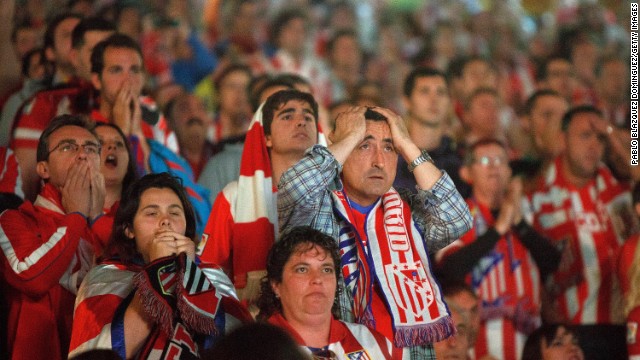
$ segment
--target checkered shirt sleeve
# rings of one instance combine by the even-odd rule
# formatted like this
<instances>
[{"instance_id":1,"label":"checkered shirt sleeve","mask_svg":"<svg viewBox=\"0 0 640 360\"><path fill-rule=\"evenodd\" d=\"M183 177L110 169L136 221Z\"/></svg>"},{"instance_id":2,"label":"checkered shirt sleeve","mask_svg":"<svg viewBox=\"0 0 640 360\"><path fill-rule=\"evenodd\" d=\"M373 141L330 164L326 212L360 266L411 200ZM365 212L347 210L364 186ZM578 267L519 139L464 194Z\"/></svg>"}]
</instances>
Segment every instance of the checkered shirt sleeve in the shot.
<instances>
[{"instance_id":1,"label":"checkered shirt sleeve","mask_svg":"<svg viewBox=\"0 0 640 360\"><path fill-rule=\"evenodd\" d=\"M339 177L342 167L325 146L316 145L308 150L304 158L284 173L281 178L278 185L278 215L281 234L291 228L304 225L312 227L335 238L338 238L338 226L334 218L331 195L331 191L343 188Z\"/></svg>"},{"instance_id":2,"label":"checkered shirt sleeve","mask_svg":"<svg viewBox=\"0 0 640 360\"><path fill-rule=\"evenodd\" d=\"M434 253L443 248L466 233L472 227L472 218L468 206L456 188L452 180L445 171L440 178L431 189L427 190L418 189L412 210L413 218L422 232L425 242L430 253Z\"/></svg>"}]
</instances>

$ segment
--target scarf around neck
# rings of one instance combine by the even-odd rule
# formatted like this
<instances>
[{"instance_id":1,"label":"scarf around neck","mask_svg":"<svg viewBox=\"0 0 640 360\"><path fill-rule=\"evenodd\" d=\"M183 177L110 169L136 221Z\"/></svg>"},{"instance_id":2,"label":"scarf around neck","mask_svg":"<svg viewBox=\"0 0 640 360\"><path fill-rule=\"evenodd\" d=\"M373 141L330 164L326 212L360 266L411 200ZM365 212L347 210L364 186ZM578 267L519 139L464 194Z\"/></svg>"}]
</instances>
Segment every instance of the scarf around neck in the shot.
<instances>
[{"instance_id":1,"label":"scarf around neck","mask_svg":"<svg viewBox=\"0 0 640 360\"><path fill-rule=\"evenodd\" d=\"M364 228L366 239L360 239L354 227L353 209L344 191L334 191L332 195L334 200L334 209L339 215L339 242L342 270L346 291L353 299L353 311L357 322L371 327L375 327L371 302L374 282L378 284L392 319L395 347L406 347L433 343L445 339L456 332L437 281L431 272L431 268L423 238L412 218L409 205L401 199L396 190L392 188L380 198L366 216Z\"/></svg>"}]
</instances>

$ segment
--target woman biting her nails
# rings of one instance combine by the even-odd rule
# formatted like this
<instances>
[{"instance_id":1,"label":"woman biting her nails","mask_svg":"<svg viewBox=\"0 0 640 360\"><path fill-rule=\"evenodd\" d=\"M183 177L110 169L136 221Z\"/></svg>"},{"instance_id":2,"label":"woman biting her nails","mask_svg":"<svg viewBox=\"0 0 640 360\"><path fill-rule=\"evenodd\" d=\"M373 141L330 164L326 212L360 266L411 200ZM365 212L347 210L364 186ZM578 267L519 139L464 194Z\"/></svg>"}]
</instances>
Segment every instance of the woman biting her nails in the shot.
<instances>
[{"instance_id":1,"label":"woman biting her nails","mask_svg":"<svg viewBox=\"0 0 640 360\"><path fill-rule=\"evenodd\" d=\"M229 329L251 320L251 316L238 301L232 283L222 270L214 265L201 263L195 253L195 215L181 180L165 172L146 175L127 188L115 217L112 237L105 252L109 257L90 271L81 285L76 302L69 359L89 351L106 349L115 351L122 359L195 359Z\"/></svg>"}]
</instances>

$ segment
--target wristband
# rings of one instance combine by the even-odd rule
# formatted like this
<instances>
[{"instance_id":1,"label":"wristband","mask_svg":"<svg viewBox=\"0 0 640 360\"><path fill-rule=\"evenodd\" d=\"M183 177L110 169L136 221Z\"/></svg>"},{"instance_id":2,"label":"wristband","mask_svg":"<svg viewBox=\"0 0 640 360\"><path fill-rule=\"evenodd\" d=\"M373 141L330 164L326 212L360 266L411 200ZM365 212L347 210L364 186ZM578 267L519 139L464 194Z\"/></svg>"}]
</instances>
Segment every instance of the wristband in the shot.
<instances>
[{"instance_id":1,"label":"wristband","mask_svg":"<svg viewBox=\"0 0 640 360\"><path fill-rule=\"evenodd\" d=\"M420 155L409 164L408 167L409 172L413 172L417 166L418 166L426 162L434 163L433 159L431 157L426 150L422 150Z\"/></svg>"}]
</instances>

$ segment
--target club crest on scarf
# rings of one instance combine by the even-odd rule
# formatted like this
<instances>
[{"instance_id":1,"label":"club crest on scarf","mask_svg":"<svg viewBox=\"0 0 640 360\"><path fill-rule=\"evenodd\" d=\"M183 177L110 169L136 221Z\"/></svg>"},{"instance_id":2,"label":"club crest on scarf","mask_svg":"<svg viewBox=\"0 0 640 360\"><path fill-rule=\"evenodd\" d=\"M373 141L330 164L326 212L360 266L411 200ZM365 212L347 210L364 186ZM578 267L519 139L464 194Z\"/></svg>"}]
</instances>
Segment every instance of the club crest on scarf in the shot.
<instances>
[{"instance_id":1,"label":"club crest on scarf","mask_svg":"<svg viewBox=\"0 0 640 360\"><path fill-rule=\"evenodd\" d=\"M404 309L419 317L425 312L434 300L433 293L426 276L424 268L420 261L409 263L397 263L385 265L385 273L389 282L400 285L391 288L394 297L397 304ZM383 205L385 209L384 220L384 227L391 250L397 252L407 252L410 248L410 240L408 236L402 211L402 203L400 198L396 196L383 196Z\"/></svg>"},{"instance_id":2,"label":"club crest on scarf","mask_svg":"<svg viewBox=\"0 0 640 360\"><path fill-rule=\"evenodd\" d=\"M398 284L399 286L390 288L397 304L404 309L417 317L421 317L424 313L428 311L428 307L433 303L434 299L433 291L427 280L424 268L420 262L416 262L412 264L405 263L401 264L389 264L385 266L386 275L389 282Z\"/></svg>"},{"instance_id":3,"label":"club crest on scarf","mask_svg":"<svg viewBox=\"0 0 640 360\"><path fill-rule=\"evenodd\" d=\"M346 354L348 360L371 360L371 357L363 350L359 350L361 351L358 351Z\"/></svg>"}]
</instances>

